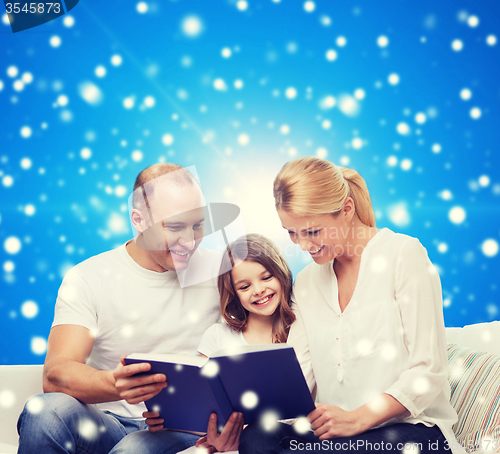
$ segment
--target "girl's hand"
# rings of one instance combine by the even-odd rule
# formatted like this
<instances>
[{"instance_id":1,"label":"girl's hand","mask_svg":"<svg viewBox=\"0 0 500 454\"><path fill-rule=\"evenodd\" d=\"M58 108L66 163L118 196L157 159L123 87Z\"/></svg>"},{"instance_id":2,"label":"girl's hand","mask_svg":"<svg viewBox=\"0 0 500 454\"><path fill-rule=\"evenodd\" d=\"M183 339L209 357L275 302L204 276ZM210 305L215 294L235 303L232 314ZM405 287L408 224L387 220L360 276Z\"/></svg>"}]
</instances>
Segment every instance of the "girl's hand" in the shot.
<instances>
[{"instance_id":1,"label":"girl's hand","mask_svg":"<svg viewBox=\"0 0 500 454\"><path fill-rule=\"evenodd\" d=\"M239 440L240 435L243 429L243 414L234 412L230 417L220 434L217 431L217 417L214 413L210 415L207 431L207 436L200 439L196 442L196 447L205 447L210 453L215 452L221 452L234 451L238 450Z\"/></svg>"},{"instance_id":2,"label":"girl's hand","mask_svg":"<svg viewBox=\"0 0 500 454\"><path fill-rule=\"evenodd\" d=\"M164 430L163 425L164 420L163 419L158 416L160 416L158 412L153 412L145 411L142 415L142 416L147 419L145 421L148 426L149 431L154 432Z\"/></svg>"},{"instance_id":3,"label":"girl's hand","mask_svg":"<svg viewBox=\"0 0 500 454\"><path fill-rule=\"evenodd\" d=\"M322 440L333 438L354 436L363 432L362 428L354 416L353 412L346 411L334 405L316 404L316 409L308 415L308 419L311 424L311 427L314 431L314 435Z\"/></svg>"}]
</instances>

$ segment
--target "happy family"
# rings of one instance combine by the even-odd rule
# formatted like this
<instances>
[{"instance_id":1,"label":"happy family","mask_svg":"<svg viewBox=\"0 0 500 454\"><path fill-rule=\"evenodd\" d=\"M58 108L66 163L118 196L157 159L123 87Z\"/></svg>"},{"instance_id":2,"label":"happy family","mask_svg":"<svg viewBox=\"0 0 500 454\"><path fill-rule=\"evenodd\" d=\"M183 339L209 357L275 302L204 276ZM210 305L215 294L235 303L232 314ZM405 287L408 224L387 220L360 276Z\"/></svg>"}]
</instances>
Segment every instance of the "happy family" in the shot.
<instances>
[{"instance_id":1,"label":"happy family","mask_svg":"<svg viewBox=\"0 0 500 454\"><path fill-rule=\"evenodd\" d=\"M290 239L314 259L292 281L292 274L279 248L269 238L256 234L243 235L230 243L223 254L199 247L205 232L205 202L197 180L187 169L171 163L157 164L142 171L135 180L131 221L138 235L122 246L83 261L67 273L59 290L45 361L43 383L44 393L28 401L18 421L19 453L174 454L196 445L205 452L275 453L284 452L362 452L389 451L397 453L414 443L420 450L412 454L464 452L455 442L452 426L458 418L448 399L447 358L440 279L418 239L377 227L369 193L363 178L354 170L336 166L323 158L307 157L287 162L275 178L273 190L277 214ZM246 426L241 413L233 413L222 430L213 415L208 419L206 435L165 429L158 413L146 411L144 402L168 386L168 376L148 373L149 363L125 365L123 357L135 352L210 356L219 350L240 345L286 343L293 346L317 408L308 415L311 431L298 431L292 421L281 422L268 431L257 422ZM195 279L191 285L180 285L180 274L205 270L208 279Z\"/></svg>"}]
</instances>

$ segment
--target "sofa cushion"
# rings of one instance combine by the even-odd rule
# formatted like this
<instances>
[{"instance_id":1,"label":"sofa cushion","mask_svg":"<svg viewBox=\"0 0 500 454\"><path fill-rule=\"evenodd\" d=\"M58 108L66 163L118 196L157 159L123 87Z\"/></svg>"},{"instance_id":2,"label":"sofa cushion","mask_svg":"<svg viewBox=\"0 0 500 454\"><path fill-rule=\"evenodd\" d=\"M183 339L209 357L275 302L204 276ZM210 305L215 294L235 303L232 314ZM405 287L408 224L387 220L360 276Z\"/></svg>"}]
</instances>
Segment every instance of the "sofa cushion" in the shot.
<instances>
[{"instance_id":1,"label":"sofa cushion","mask_svg":"<svg viewBox=\"0 0 500 454\"><path fill-rule=\"evenodd\" d=\"M500 438L500 357L486 352L482 352L453 344L448 344L448 379L451 389L451 397L450 402L457 412L458 420L453 429L459 444L469 451L500 452L499 442Z\"/></svg>"},{"instance_id":2,"label":"sofa cushion","mask_svg":"<svg viewBox=\"0 0 500 454\"><path fill-rule=\"evenodd\" d=\"M462 328L446 328L446 334L447 342L456 344L461 346L465 346L479 351L488 352L498 356L500 356L500 321L492 321L494 322L480 323L471 325L467 325Z\"/></svg>"}]
</instances>

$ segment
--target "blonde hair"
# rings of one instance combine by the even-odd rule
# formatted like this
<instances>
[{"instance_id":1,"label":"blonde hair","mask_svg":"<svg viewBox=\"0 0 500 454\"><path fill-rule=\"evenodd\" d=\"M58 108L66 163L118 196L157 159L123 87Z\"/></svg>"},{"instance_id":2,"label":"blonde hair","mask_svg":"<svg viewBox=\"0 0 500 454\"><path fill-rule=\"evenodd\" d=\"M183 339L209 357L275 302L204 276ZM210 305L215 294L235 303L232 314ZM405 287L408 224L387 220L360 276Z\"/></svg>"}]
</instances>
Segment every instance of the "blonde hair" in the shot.
<instances>
[{"instance_id":1,"label":"blonde hair","mask_svg":"<svg viewBox=\"0 0 500 454\"><path fill-rule=\"evenodd\" d=\"M365 182L359 173L352 169L336 166L332 163L324 159L313 157L306 157L293 160L285 164L275 179L274 184L274 196L276 209L285 211L292 216L306 217L327 214L336 214L341 211L347 198L352 198L355 208L355 212L362 223L370 227L375 227L375 218L369 193Z\"/></svg>"},{"instance_id":2,"label":"blonde hair","mask_svg":"<svg viewBox=\"0 0 500 454\"><path fill-rule=\"evenodd\" d=\"M281 285L282 290L279 305L274 314L272 333L273 343L285 343L288 337L290 327L296 318L291 308L292 280L292 273L280 250L272 241L261 235L255 233L240 237L229 245L223 255L220 269L225 271L218 274L218 288L220 296L220 311L225 321L234 329L239 332L243 331L248 321L248 312L242 305L238 297L231 278L231 270L235 265L235 260L240 260L258 263L264 267Z\"/></svg>"}]
</instances>

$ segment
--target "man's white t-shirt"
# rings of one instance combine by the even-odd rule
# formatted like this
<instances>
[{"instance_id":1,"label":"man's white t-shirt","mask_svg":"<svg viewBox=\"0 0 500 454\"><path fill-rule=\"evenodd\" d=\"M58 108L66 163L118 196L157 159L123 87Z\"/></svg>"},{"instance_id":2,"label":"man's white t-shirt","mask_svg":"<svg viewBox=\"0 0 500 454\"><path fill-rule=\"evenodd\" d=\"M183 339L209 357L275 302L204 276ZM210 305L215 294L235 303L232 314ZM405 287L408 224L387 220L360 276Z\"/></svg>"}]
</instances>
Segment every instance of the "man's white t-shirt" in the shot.
<instances>
[{"instance_id":1,"label":"man's white t-shirt","mask_svg":"<svg viewBox=\"0 0 500 454\"><path fill-rule=\"evenodd\" d=\"M216 286L216 280L221 258L220 253L199 248L192 256L190 266L201 266L205 269L213 268L210 280L181 289L175 270L159 273L141 267L128 254L125 244L118 248L92 257L77 265L67 273L59 290L55 311L53 326L72 324L82 326L90 330L96 338L87 364L99 370L114 370L122 355L137 353L154 353L190 355L197 355L197 346L205 329L219 319L219 297ZM131 405L123 401L96 404L99 408L125 417L140 418L146 408L143 404Z\"/></svg>"},{"instance_id":2,"label":"man's white t-shirt","mask_svg":"<svg viewBox=\"0 0 500 454\"><path fill-rule=\"evenodd\" d=\"M344 311L339 308L337 279L331 262L323 265L309 264L297 276L294 288L294 295L306 329L317 386L317 402L335 405L349 412L385 393L391 395L410 411L411 415L404 418L394 418L386 423L404 422L414 424L437 425L452 446L455 454L464 452L454 441L452 426L457 420L456 412L449 402L450 390L447 378L447 352L443 317L441 287L438 273L428 258L426 250L417 239L385 229L381 230L370 240L362 253L357 283L351 299Z\"/></svg>"},{"instance_id":3,"label":"man's white t-shirt","mask_svg":"<svg viewBox=\"0 0 500 454\"><path fill-rule=\"evenodd\" d=\"M221 350L232 349L241 346L249 345L242 332L237 331L224 322L221 322L209 327L203 335L198 347L198 352L208 357ZM299 312L295 310L296 319L290 329L287 344L293 347L310 391L312 393L315 386L315 382L306 334L304 329L302 320Z\"/></svg>"}]
</instances>

